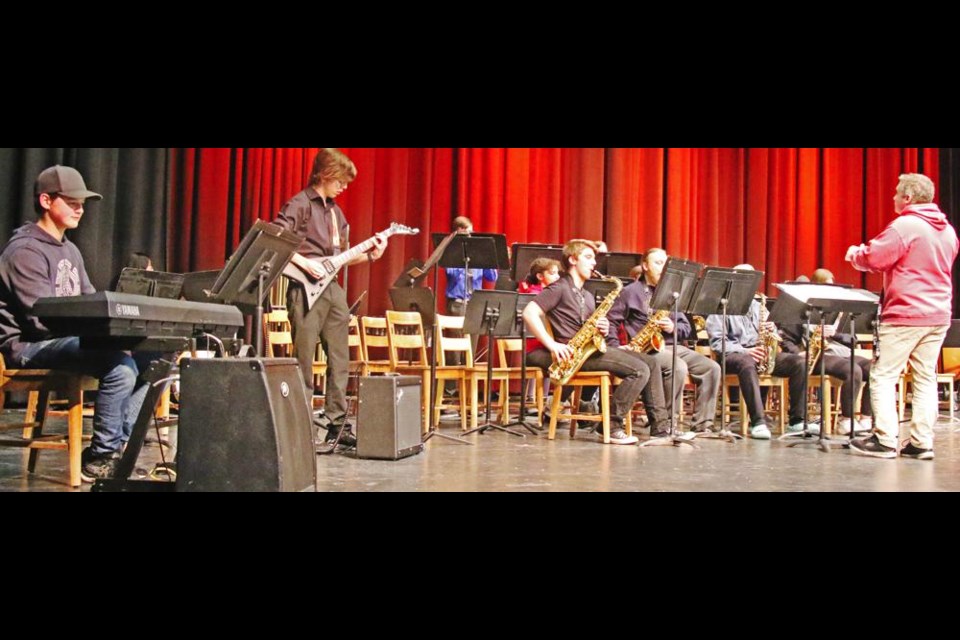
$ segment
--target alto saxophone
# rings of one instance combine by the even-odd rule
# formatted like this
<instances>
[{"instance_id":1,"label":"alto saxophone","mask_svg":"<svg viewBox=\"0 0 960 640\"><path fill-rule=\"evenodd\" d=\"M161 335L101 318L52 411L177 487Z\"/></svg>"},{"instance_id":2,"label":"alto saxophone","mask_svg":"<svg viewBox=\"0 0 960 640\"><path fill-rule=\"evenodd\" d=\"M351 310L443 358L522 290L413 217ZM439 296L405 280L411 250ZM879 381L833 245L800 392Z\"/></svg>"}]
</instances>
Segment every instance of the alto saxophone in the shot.
<instances>
[{"instance_id":1,"label":"alto saxophone","mask_svg":"<svg viewBox=\"0 0 960 640\"><path fill-rule=\"evenodd\" d=\"M771 375L776 365L776 358L778 354L780 338L776 333L767 326L767 320L769 316L769 312L766 306L766 294L760 294L759 331L759 346L763 346L764 352L763 358L756 365L759 374L764 375Z\"/></svg>"},{"instance_id":2,"label":"alto saxophone","mask_svg":"<svg viewBox=\"0 0 960 640\"><path fill-rule=\"evenodd\" d=\"M624 348L637 353L659 352L662 348L664 344L664 338L661 330L657 323L669 316L669 311L665 310L658 310L649 316L647 324L644 327Z\"/></svg>"},{"instance_id":3,"label":"alto saxophone","mask_svg":"<svg viewBox=\"0 0 960 640\"><path fill-rule=\"evenodd\" d=\"M569 342L567 346L573 350L572 356L565 361L552 364L548 370L551 381L557 385L565 385L580 369L586 360L596 352L606 353L606 339L597 329L598 322L607 315L623 288L622 282L616 277L607 277L599 274L595 274L605 281L614 283L615 289L610 292Z\"/></svg>"}]
</instances>

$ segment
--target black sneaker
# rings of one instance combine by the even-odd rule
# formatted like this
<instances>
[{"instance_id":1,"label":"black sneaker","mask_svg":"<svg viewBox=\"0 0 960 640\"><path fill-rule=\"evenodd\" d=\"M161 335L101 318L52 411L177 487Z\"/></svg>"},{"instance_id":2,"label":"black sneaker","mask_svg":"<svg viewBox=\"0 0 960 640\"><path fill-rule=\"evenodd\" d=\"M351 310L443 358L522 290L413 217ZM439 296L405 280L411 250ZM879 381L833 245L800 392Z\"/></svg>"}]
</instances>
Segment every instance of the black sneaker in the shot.
<instances>
[{"instance_id":1,"label":"black sneaker","mask_svg":"<svg viewBox=\"0 0 960 640\"><path fill-rule=\"evenodd\" d=\"M332 426L328 428L325 440L328 444L336 441L339 435L339 446L350 448L355 447L357 443L356 437L351 430L351 425L347 423L339 426Z\"/></svg>"},{"instance_id":2,"label":"black sneaker","mask_svg":"<svg viewBox=\"0 0 960 640\"><path fill-rule=\"evenodd\" d=\"M88 446L83 451L81 455L81 478L83 482L91 483L98 479L108 479L114 477L121 455L118 451L102 454L94 454Z\"/></svg>"},{"instance_id":3,"label":"black sneaker","mask_svg":"<svg viewBox=\"0 0 960 640\"><path fill-rule=\"evenodd\" d=\"M884 445L880 443L879 439L875 434L866 438L857 439L850 442L851 453L872 457L892 459L897 457L897 453L895 449Z\"/></svg>"},{"instance_id":4,"label":"black sneaker","mask_svg":"<svg viewBox=\"0 0 960 640\"><path fill-rule=\"evenodd\" d=\"M912 458L922 460L932 460L935 458L933 449L925 449L917 447L911 442L907 442L909 443L900 450L900 456L903 457Z\"/></svg>"}]
</instances>

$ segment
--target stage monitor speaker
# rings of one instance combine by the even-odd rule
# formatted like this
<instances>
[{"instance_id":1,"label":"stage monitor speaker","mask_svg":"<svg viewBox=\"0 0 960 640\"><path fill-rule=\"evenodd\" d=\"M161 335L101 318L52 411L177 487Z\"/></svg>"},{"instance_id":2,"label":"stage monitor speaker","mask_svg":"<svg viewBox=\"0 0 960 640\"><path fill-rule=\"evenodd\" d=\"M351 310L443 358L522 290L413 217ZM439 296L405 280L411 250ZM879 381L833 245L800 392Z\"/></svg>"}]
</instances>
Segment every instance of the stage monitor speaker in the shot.
<instances>
[{"instance_id":1,"label":"stage monitor speaker","mask_svg":"<svg viewBox=\"0 0 960 640\"><path fill-rule=\"evenodd\" d=\"M423 449L420 432L421 418L421 378L417 376L366 376L360 378L359 391L359 406L357 424L357 458L396 460L420 453Z\"/></svg>"},{"instance_id":2,"label":"stage monitor speaker","mask_svg":"<svg viewBox=\"0 0 960 640\"><path fill-rule=\"evenodd\" d=\"M181 363L180 417L178 430L177 491L282 492L316 491L316 462L312 422L305 395L305 388L297 361L291 358L184 359Z\"/></svg>"}]
</instances>

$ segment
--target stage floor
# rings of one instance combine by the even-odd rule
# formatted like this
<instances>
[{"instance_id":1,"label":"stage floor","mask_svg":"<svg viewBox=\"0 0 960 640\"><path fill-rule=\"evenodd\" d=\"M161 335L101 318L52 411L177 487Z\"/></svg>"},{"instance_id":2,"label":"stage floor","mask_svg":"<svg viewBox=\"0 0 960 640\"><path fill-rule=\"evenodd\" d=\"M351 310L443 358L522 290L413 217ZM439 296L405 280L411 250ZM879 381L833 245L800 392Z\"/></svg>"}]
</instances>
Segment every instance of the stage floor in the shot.
<instances>
[{"instance_id":1,"label":"stage floor","mask_svg":"<svg viewBox=\"0 0 960 640\"><path fill-rule=\"evenodd\" d=\"M421 454L399 461L359 460L351 453L317 457L318 490L341 492L577 492L640 491L673 492L808 491L960 491L960 432L960 423L949 424L945 411L936 427L935 461L871 459L850 454L845 448L825 453L812 443L789 448L784 442L743 440L735 444L714 440L696 440L696 446L644 448L601 444L592 433L580 432L573 442L566 431L559 431L556 441L548 441L545 435L520 438L493 431L468 437L473 447L434 437ZM42 451L36 474L27 473L25 450L0 447L0 492L90 491L90 484L75 491L66 485L66 452ZM148 473L160 459L160 445L147 444L137 467ZM0 416L0 422L22 421L23 411L5 410ZM443 423L442 433L457 435L458 423ZM65 428L65 420L54 418L52 431ZM176 447L176 427L171 428L168 441ZM174 450L163 448L168 458Z\"/></svg>"}]
</instances>

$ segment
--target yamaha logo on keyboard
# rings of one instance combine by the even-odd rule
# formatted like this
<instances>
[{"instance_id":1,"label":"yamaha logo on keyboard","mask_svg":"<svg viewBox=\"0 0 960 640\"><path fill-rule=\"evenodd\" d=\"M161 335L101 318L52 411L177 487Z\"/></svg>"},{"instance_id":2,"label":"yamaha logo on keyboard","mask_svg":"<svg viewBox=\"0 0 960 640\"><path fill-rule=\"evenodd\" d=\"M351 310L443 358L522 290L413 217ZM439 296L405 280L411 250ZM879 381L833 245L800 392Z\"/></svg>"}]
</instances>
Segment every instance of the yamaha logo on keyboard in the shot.
<instances>
[{"instance_id":1,"label":"yamaha logo on keyboard","mask_svg":"<svg viewBox=\"0 0 960 640\"><path fill-rule=\"evenodd\" d=\"M116 304L116 315L119 317L140 317L140 309L138 305L120 304Z\"/></svg>"}]
</instances>

